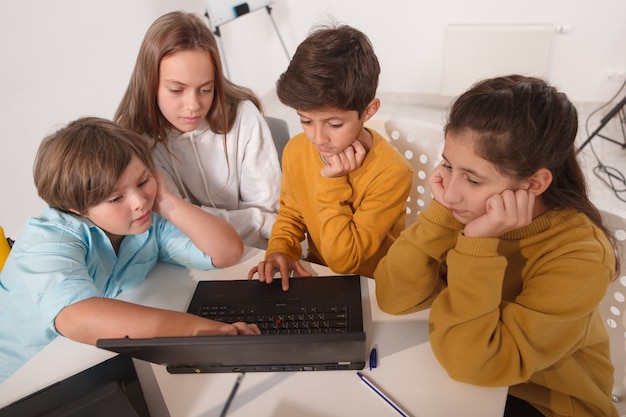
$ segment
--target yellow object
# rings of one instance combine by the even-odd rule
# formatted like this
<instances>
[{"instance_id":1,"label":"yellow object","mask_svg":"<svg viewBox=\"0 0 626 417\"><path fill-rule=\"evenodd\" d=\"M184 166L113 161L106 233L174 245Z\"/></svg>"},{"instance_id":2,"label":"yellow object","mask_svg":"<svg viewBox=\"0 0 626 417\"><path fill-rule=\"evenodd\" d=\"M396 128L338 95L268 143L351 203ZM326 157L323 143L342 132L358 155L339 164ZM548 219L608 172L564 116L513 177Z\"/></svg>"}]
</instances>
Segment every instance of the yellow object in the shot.
<instances>
[{"instance_id":1,"label":"yellow object","mask_svg":"<svg viewBox=\"0 0 626 417\"><path fill-rule=\"evenodd\" d=\"M1 271L4 265L6 259L11 249L6 238L4 234L4 231L2 227L0 227L0 271Z\"/></svg>"}]
</instances>

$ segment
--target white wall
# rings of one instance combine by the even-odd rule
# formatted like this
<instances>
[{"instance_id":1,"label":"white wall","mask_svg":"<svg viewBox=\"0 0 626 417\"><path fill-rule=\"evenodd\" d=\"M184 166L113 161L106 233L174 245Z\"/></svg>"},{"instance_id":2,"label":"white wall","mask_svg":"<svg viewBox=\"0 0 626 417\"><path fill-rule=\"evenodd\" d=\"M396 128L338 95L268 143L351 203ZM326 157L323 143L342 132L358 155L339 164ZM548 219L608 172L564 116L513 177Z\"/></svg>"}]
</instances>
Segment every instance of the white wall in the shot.
<instances>
[{"instance_id":1,"label":"white wall","mask_svg":"<svg viewBox=\"0 0 626 417\"><path fill-rule=\"evenodd\" d=\"M11 237L18 236L27 218L38 214L44 204L36 195L31 173L35 152L41 138L62 124L83 115L112 117L130 75L139 45L147 28L155 18L168 11L180 9L203 14L205 9L203 0L111 0L105 1L83 0L5 0L0 3L0 78L4 83L1 94L0 115L3 131L0 147L0 189L2 193L0 223ZM546 23L570 26L569 33L555 38L549 79L577 102L604 102L616 92L621 84L602 80L602 74L608 70L626 70L626 26L623 21L626 11L626 2L622 0L475 0L443 0L426 2L419 0L387 0L378 4L361 0L275 0L272 13L290 56L312 26L332 19L355 26L369 35L381 62L382 70L379 92L437 95L442 83L444 30L448 23ZM236 82L249 86L262 95L271 91L278 76L286 67L288 61L270 19L264 10L258 10L221 26L221 39L231 77Z\"/></svg>"},{"instance_id":2,"label":"white wall","mask_svg":"<svg viewBox=\"0 0 626 417\"><path fill-rule=\"evenodd\" d=\"M181 8L203 13L203 3L198 0L167 1L163 0L109 0L105 1L83 0L1 0L0 5L0 78L3 84L0 94L0 122L2 129L0 140L0 223L9 237L19 236L27 218L37 215L45 204L37 196L32 177L32 164L39 143L44 136L69 121L85 115L91 115L111 118L126 87L143 35L154 19L170 10Z\"/></svg>"},{"instance_id":3,"label":"white wall","mask_svg":"<svg viewBox=\"0 0 626 417\"><path fill-rule=\"evenodd\" d=\"M413 92L427 94L438 94L442 83L444 39L444 31L447 24L462 23L532 23L545 23L570 26L569 33L555 36L553 48L553 59L549 78L576 101L602 101L611 97L620 84L601 80L604 70L626 70L626 25L623 18L626 14L626 2L622 0L483 0L470 1L462 0L386 0L379 4L357 0L275 0L272 14L291 55L312 25L325 22L329 16L363 30L370 38L381 61L382 71L379 90L386 92ZM254 86L263 93L265 88L271 87L287 62L266 12L258 11L230 22L222 27L222 38L232 76L236 81ZM278 68L270 70L270 64L279 64Z\"/></svg>"}]
</instances>

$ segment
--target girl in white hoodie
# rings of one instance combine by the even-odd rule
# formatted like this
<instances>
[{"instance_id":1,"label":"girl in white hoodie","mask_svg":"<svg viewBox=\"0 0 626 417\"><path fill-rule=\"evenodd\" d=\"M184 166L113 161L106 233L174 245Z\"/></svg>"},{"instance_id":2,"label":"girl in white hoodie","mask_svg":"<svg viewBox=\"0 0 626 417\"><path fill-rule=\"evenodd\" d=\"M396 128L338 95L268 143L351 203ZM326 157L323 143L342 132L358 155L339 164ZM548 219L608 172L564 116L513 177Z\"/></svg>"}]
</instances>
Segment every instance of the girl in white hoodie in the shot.
<instances>
[{"instance_id":1,"label":"girl in white hoodie","mask_svg":"<svg viewBox=\"0 0 626 417\"><path fill-rule=\"evenodd\" d=\"M280 167L276 149L268 126L262 114L260 99L249 89L234 84L225 78L215 36L198 15L177 11L160 16L151 26L144 37L128 87L114 117L117 123L141 134L152 143L156 165L165 174L170 190L205 210L226 220L236 229L245 244L265 249L275 219L278 206L280 179Z\"/></svg>"}]
</instances>

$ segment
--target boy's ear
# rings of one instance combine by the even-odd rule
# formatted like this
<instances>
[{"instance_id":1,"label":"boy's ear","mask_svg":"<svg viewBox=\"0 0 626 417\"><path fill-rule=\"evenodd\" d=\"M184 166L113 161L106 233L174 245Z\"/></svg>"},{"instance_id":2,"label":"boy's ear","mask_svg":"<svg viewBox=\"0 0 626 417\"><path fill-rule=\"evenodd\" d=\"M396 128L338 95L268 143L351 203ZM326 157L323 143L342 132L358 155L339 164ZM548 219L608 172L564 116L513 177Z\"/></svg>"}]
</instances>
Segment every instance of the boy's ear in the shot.
<instances>
[{"instance_id":1,"label":"boy's ear","mask_svg":"<svg viewBox=\"0 0 626 417\"><path fill-rule=\"evenodd\" d=\"M378 98L374 98L368 105L365 110L363 114L363 122L367 122L370 118L376 114L380 107L380 101Z\"/></svg>"},{"instance_id":2,"label":"boy's ear","mask_svg":"<svg viewBox=\"0 0 626 417\"><path fill-rule=\"evenodd\" d=\"M543 193L549 187L553 180L553 176L550 170L546 168L539 168L528 180L528 191L532 191L535 195L539 195Z\"/></svg>"}]
</instances>

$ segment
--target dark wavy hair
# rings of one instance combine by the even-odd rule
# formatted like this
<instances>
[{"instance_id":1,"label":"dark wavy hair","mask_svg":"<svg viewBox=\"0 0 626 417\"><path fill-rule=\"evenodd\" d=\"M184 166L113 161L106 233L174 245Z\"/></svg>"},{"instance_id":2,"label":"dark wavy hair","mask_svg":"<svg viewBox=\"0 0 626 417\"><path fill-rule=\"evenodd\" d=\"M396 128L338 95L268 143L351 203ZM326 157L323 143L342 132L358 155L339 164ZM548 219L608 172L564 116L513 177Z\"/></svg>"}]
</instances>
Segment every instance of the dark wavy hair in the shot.
<instances>
[{"instance_id":1,"label":"dark wavy hair","mask_svg":"<svg viewBox=\"0 0 626 417\"><path fill-rule=\"evenodd\" d=\"M572 208L588 216L606 235L615 247L615 240L604 223L599 211L589 199L585 177L576 157L575 141L578 128L578 118L576 109L565 94L559 91L542 79L514 74L479 81L456 99L451 108L444 131L458 133L470 130L475 134L477 139L474 144L476 154L482 158L493 163L502 174L518 180L527 178L541 168L547 168L553 174L553 181L541 197L549 209ZM619 258L615 266L619 269Z\"/></svg>"}]
</instances>

